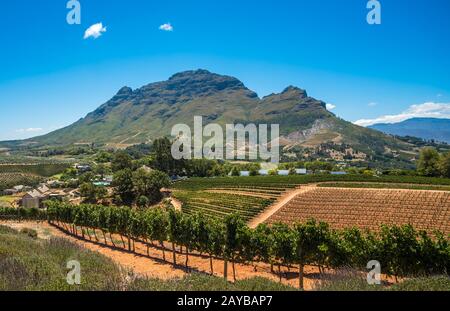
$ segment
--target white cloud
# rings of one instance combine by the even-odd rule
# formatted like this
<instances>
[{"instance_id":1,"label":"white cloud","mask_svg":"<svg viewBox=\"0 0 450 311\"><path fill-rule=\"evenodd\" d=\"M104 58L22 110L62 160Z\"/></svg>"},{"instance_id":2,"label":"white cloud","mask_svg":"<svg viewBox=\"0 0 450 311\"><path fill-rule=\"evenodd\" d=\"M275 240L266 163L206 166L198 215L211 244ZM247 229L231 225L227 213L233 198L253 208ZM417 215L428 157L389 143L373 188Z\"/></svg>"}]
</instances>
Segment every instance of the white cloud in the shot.
<instances>
[{"instance_id":1,"label":"white cloud","mask_svg":"<svg viewBox=\"0 0 450 311\"><path fill-rule=\"evenodd\" d=\"M375 102L371 102L367 105L370 107L374 107L378 105L379 104Z\"/></svg>"},{"instance_id":2,"label":"white cloud","mask_svg":"<svg viewBox=\"0 0 450 311\"><path fill-rule=\"evenodd\" d=\"M102 35L102 33L106 32L107 30L107 28L102 25L104 24L100 23L98 23L91 26L86 30L84 35L84 39L88 39L88 38L92 37L95 39L96 39Z\"/></svg>"},{"instance_id":3,"label":"white cloud","mask_svg":"<svg viewBox=\"0 0 450 311\"><path fill-rule=\"evenodd\" d=\"M332 110L336 108L336 105L329 103L326 104L326 109L328 110Z\"/></svg>"},{"instance_id":4,"label":"white cloud","mask_svg":"<svg viewBox=\"0 0 450 311\"><path fill-rule=\"evenodd\" d=\"M160 31L161 30L166 31L173 31L173 27L170 23L166 23L159 26Z\"/></svg>"},{"instance_id":5,"label":"white cloud","mask_svg":"<svg viewBox=\"0 0 450 311\"><path fill-rule=\"evenodd\" d=\"M16 132L19 133L29 133L40 132L44 130L41 128L24 128L22 129L17 129Z\"/></svg>"},{"instance_id":6,"label":"white cloud","mask_svg":"<svg viewBox=\"0 0 450 311\"><path fill-rule=\"evenodd\" d=\"M450 118L450 103L441 103L427 102L427 103L416 105L411 106L406 110L396 115L386 115L373 119L364 119L358 120L354 123L361 126L368 126L379 123L396 123L404 121L408 119L421 117L438 118Z\"/></svg>"}]
</instances>

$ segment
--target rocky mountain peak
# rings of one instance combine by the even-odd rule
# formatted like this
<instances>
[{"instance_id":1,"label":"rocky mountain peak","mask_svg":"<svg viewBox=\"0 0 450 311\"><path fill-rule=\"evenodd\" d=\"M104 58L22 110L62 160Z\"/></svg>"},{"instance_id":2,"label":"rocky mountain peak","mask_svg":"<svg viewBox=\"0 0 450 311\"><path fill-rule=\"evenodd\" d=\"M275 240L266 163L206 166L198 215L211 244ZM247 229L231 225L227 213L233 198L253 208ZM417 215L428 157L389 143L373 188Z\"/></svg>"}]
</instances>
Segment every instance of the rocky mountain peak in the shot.
<instances>
[{"instance_id":1,"label":"rocky mountain peak","mask_svg":"<svg viewBox=\"0 0 450 311\"><path fill-rule=\"evenodd\" d=\"M284 89L281 94L286 95L288 95L294 97L304 98L308 97L306 90L291 85Z\"/></svg>"}]
</instances>

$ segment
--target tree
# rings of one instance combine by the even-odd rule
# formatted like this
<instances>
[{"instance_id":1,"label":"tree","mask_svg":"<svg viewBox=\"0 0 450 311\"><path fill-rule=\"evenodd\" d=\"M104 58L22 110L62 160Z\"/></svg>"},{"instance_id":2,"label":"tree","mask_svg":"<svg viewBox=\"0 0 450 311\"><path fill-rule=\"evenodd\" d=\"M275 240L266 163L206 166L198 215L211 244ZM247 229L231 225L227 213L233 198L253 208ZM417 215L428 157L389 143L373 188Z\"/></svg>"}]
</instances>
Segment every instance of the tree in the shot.
<instances>
[{"instance_id":1,"label":"tree","mask_svg":"<svg viewBox=\"0 0 450 311\"><path fill-rule=\"evenodd\" d=\"M450 152L449 152L442 155L439 162L439 166L440 172L443 177L450 178Z\"/></svg>"},{"instance_id":2,"label":"tree","mask_svg":"<svg viewBox=\"0 0 450 311\"><path fill-rule=\"evenodd\" d=\"M99 163L105 163L109 162L113 159L113 155L109 152L105 151L100 151L96 156L95 161Z\"/></svg>"},{"instance_id":3,"label":"tree","mask_svg":"<svg viewBox=\"0 0 450 311\"><path fill-rule=\"evenodd\" d=\"M200 177L209 177L213 176L212 171L216 163L214 160L202 159L191 159L193 160L188 160L186 163L186 167L187 173L189 176Z\"/></svg>"},{"instance_id":4,"label":"tree","mask_svg":"<svg viewBox=\"0 0 450 311\"><path fill-rule=\"evenodd\" d=\"M231 214L226 216L224 220L225 228L225 232L224 257L224 277L227 281L228 264L228 260L232 261L233 274L234 280L236 279L235 272L235 266L236 252L240 249L239 233L245 225L245 222L236 214Z\"/></svg>"},{"instance_id":5,"label":"tree","mask_svg":"<svg viewBox=\"0 0 450 311\"><path fill-rule=\"evenodd\" d=\"M253 168L249 171L249 175L252 176L258 176L259 174L259 170L258 170L254 168Z\"/></svg>"},{"instance_id":6,"label":"tree","mask_svg":"<svg viewBox=\"0 0 450 311\"><path fill-rule=\"evenodd\" d=\"M271 250L271 238L272 232L271 227L265 224L259 224L253 232L251 239L251 244L254 249L254 259L258 261L263 262L272 263L272 258L270 250Z\"/></svg>"},{"instance_id":7,"label":"tree","mask_svg":"<svg viewBox=\"0 0 450 311\"><path fill-rule=\"evenodd\" d=\"M123 151L118 151L114 156L114 157L111 163L111 167L114 173L115 172L127 169L132 169L132 159L130 155Z\"/></svg>"},{"instance_id":8,"label":"tree","mask_svg":"<svg viewBox=\"0 0 450 311\"><path fill-rule=\"evenodd\" d=\"M180 238L182 234L182 228L181 223L182 219L182 215L180 212L173 210L175 209L170 209L168 215L168 237L170 242L172 243L173 261L174 266L176 266L177 262L176 261L176 253L175 244L180 244Z\"/></svg>"},{"instance_id":9,"label":"tree","mask_svg":"<svg viewBox=\"0 0 450 311\"><path fill-rule=\"evenodd\" d=\"M100 187L96 187L96 186L89 182L85 182L87 183L83 183L80 187L80 193L81 197L83 197L85 202L90 203L97 203L98 200L102 199L106 196L107 192L105 188Z\"/></svg>"},{"instance_id":10,"label":"tree","mask_svg":"<svg viewBox=\"0 0 450 311\"><path fill-rule=\"evenodd\" d=\"M418 162L417 169L420 175L433 177L434 176L438 176L440 175L439 168L439 154L436 150L436 149L429 147L424 147L420 152L419 160Z\"/></svg>"},{"instance_id":11,"label":"tree","mask_svg":"<svg viewBox=\"0 0 450 311\"><path fill-rule=\"evenodd\" d=\"M136 203L139 208L144 208L148 206L149 206L150 202L150 200L145 196L143 195L139 197Z\"/></svg>"},{"instance_id":12,"label":"tree","mask_svg":"<svg viewBox=\"0 0 450 311\"><path fill-rule=\"evenodd\" d=\"M306 224L295 224L293 228L294 245L294 257L299 266L299 288L304 289L304 265L314 263L319 265L324 264L328 254L329 231L328 226L324 223L317 224L314 220L306 221Z\"/></svg>"},{"instance_id":13,"label":"tree","mask_svg":"<svg viewBox=\"0 0 450 311\"><path fill-rule=\"evenodd\" d=\"M278 265L279 278L280 282L282 278L281 271L281 264L289 264L292 262L294 253L294 238L293 233L289 226L285 224L281 223L276 223L273 227L271 233L272 233L271 240L271 251L273 258L277 261Z\"/></svg>"},{"instance_id":14,"label":"tree","mask_svg":"<svg viewBox=\"0 0 450 311\"><path fill-rule=\"evenodd\" d=\"M163 255L163 260L166 260L165 253L165 248L163 242L167 239L168 235L168 214L161 209L157 208L155 209L151 209L147 214L146 231L146 235L150 240L154 240L159 242L160 246L162 247Z\"/></svg>"},{"instance_id":15,"label":"tree","mask_svg":"<svg viewBox=\"0 0 450 311\"><path fill-rule=\"evenodd\" d=\"M95 177L94 173L92 172L87 172L81 175L80 175L78 179L80 184L87 183L89 183L93 181Z\"/></svg>"},{"instance_id":16,"label":"tree","mask_svg":"<svg viewBox=\"0 0 450 311\"><path fill-rule=\"evenodd\" d=\"M122 203L127 204L131 204L134 198L133 174L130 169L122 169L124 170L117 171L114 175L114 179L113 185L115 188L115 192L121 199Z\"/></svg>"},{"instance_id":17,"label":"tree","mask_svg":"<svg viewBox=\"0 0 450 311\"><path fill-rule=\"evenodd\" d=\"M172 147L172 143L168 138L164 137L165 138L160 138L155 140L153 144L153 159L152 166L157 169L170 175L175 175L181 173L184 166L185 161L181 160L175 160L172 155L171 149Z\"/></svg>"},{"instance_id":18,"label":"tree","mask_svg":"<svg viewBox=\"0 0 450 311\"><path fill-rule=\"evenodd\" d=\"M109 168L106 165L102 164L98 164L98 165L94 167L94 173L101 176L101 178L104 178L105 175L111 172Z\"/></svg>"},{"instance_id":19,"label":"tree","mask_svg":"<svg viewBox=\"0 0 450 311\"><path fill-rule=\"evenodd\" d=\"M236 176L240 176L240 172L238 168L239 167L234 166L231 171L231 176L238 177Z\"/></svg>"},{"instance_id":20,"label":"tree","mask_svg":"<svg viewBox=\"0 0 450 311\"><path fill-rule=\"evenodd\" d=\"M159 201L162 197L161 192L160 193L161 188L168 187L170 183L169 177L165 173L156 170L148 171L142 168L135 171L132 175L132 180L134 192L136 193L137 197L144 196L148 198L150 202L148 203L154 203Z\"/></svg>"}]
</instances>

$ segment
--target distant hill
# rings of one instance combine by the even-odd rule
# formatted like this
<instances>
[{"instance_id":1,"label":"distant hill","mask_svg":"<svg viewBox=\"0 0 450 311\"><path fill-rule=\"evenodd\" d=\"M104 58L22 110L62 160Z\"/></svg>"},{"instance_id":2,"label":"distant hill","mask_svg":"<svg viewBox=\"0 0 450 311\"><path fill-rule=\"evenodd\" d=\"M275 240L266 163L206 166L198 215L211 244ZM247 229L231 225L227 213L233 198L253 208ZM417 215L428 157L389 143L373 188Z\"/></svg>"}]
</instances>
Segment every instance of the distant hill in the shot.
<instances>
[{"instance_id":1,"label":"distant hill","mask_svg":"<svg viewBox=\"0 0 450 311\"><path fill-rule=\"evenodd\" d=\"M412 136L421 138L427 140L432 140L450 143L450 119L426 118L412 118L399 123L389 124L376 124L369 127L389 134L401 136Z\"/></svg>"},{"instance_id":2,"label":"distant hill","mask_svg":"<svg viewBox=\"0 0 450 311\"><path fill-rule=\"evenodd\" d=\"M306 148L313 148L325 143L349 145L371 157L398 157L399 152L406 151L408 162L414 154L411 145L377 131L355 125L339 118L326 109L326 103L308 96L307 91L290 85L280 93L274 94L261 98L236 78L212 73L206 70L194 70L175 74L166 81L152 83L134 90L128 87L123 87L108 101L95 110L73 124L43 136L6 144L35 146L96 143L112 147L125 147L133 144L150 142L156 138L170 134L173 125L179 123L192 124L195 116L203 116L205 124L214 122L221 124L242 122L265 123L278 123L282 134L281 143L287 147L298 146Z\"/></svg>"}]
</instances>

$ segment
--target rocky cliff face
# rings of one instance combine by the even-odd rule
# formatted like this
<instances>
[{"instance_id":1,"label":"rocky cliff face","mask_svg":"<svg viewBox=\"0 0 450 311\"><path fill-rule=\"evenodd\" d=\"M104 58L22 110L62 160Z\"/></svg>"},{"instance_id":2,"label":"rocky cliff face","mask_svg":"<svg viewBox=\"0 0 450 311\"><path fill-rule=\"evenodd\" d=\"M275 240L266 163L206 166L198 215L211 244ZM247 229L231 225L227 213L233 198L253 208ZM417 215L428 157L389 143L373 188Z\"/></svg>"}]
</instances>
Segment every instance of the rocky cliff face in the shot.
<instances>
[{"instance_id":1,"label":"rocky cliff face","mask_svg":"<svg viewBox=\"0 0 450 311\"><path fill-rule=\"evenodd\" d=\"M39 144L67 144L85 142L92 142L120 147L143 142L149 142L158 137L169 135L173 125L179 123L192 124L194 116L203 116L205 123L215 122L219 124L245 122L280 124L282 140L286 145L303 145L312 146L326 142L347 143L369 154L384 152L386 146L394 150L408 147L405 144L379 132L357 126L338 118L326 109L325 102L310 97L305 90L290 85L280 93L267 96L261 99L236 78L212 73L206 70L196 70L177 73L165 81L152 83L134 90L128 87L123 87L107 102L74 124L46 135L27 141Z\"/></svg>"}]
</instances>

